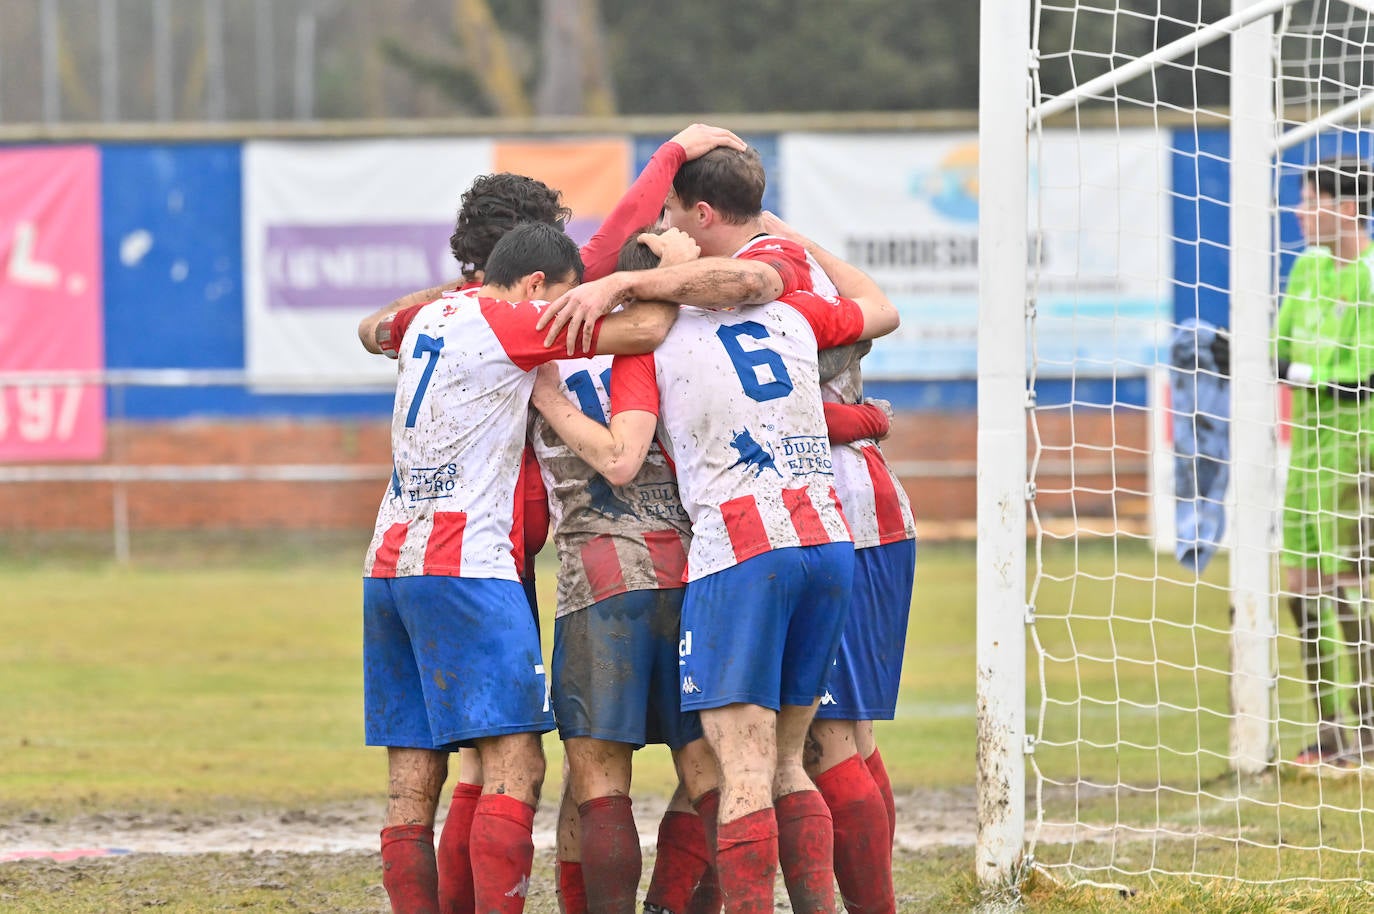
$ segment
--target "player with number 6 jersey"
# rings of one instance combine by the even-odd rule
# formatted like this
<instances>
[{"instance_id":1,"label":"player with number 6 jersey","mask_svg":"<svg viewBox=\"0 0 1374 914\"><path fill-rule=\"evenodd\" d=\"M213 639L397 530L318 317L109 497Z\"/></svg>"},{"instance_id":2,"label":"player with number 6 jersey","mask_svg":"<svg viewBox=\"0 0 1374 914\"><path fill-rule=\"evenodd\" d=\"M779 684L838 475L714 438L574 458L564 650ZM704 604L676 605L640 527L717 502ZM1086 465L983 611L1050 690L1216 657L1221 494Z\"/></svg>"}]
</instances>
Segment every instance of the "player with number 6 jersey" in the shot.
<instances>
[{"instance_id":1,"label":"player with number 6 jersey","mask_svg":"<svg viewBox=\"0 0 1374 914\"><path fill-rule=\"evenodd\" d=\"M800 835L829 835L829 814L802 768L802 744L843 628L853 570L850 536L833 487L833 472L818 379L817 350L888 332L896 327L896 310L871 280L853 268L842 277L854 298L827 298L805 291L762 306L729 310L683 309L677 325L653 357L617 359L611 375L613 416L609 430L592 421L540 380L533 401L565 441L615 484L635 475L656 432L676 466L682 501L694 523L683 615L682 707L701 709L704 730L723 771L717 863L727 911L750 910L770 889L780 858L807 862L804 874L784 866L792 896L833 911L831 849L791 847Z\"/></svg>"}]
</instances>

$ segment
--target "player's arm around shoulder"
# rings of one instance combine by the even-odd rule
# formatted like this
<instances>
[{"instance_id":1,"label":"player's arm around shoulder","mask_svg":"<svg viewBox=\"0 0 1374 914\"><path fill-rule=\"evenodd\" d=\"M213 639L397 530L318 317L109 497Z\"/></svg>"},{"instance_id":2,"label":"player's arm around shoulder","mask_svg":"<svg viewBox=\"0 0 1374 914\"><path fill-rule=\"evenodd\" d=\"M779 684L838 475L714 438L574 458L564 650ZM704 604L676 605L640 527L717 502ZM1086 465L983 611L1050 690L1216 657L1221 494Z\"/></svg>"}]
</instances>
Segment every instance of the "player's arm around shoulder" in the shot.
<instances>
[{"instance_id":1,"label":"player's arm around shoulder","mask_svg":"<svg viewBox=\"0 0 1374 914\"><path fill-rule=\"evenodd\" d=\"M544 364L538 371L531 401L560 439L612 485L624 485L633 480L638 473L649 450L657 424L657 415L651 412L635 409L614 414L608 427L584 414L562 391L558 371L551 364Z\"/></svg>"},{"instance_id":2,"label":"player's arm around shoulder","mask_svg":"<svg viewBox=\"0 0 1374 914\"><path fill-rule=\"evenodd\" d=\"M857 340L869 340L892 333L900 325L900 316L895 306L874 280L858 268L844 261L800 233L771 213L764 213L764 230L802 245L834 283L840 296L852 300L863 314L863 328Z\"/></svg>"},{"instance_id":3,"label":"player's arm around shoulder","mask_svg":"<svg viewBox=\"0 0 1374 914\"><path fill-rule=\"evenodd\" d=\"M679 309L676 305L659 301L643 301L630 304L620 310L601 319L600 331L595 343L595 355L636 355L651 352L661 344L677 319Z\"/></svg>"},{"instance_id":4,"label":"player's arm around shoulder","mask_svg":"<svg viewBox=\"0 0 1374 914\"><path fill-rule=\"evenodd\" d=\"M445 293L461 286L461 279L446 284L408 294L369 314L360 321L358 328L359 341L367 351L374 354L384 354L394 358L394 349L399 340L391 341L393 346L386 346L388 340L378 338L378 329L386 331L389 327L383 326L386 319L404 310L429 303L439 298Z\"/></svg>"}]
</instances>

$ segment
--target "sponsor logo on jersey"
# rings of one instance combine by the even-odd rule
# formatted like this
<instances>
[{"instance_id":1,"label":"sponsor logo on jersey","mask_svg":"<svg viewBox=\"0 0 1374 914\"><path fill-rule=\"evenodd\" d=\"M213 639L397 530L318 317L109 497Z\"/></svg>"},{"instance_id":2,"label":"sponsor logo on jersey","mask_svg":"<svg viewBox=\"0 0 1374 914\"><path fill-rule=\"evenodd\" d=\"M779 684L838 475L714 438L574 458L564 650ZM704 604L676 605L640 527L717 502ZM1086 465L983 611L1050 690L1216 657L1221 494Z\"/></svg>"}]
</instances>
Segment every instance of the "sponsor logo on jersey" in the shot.
<instances>
[{"instance_id":1,"label":"sponsor logo on jersey","mask_svg":"<svg viewBox=\"0 0 1374 914\"><path fill-rule=\"evenodd\" d=\"M682 681L682 690L683 694L701 693L701 689L695 682L692 676L688 674Z\"/></svg>"},{"instance_id":2,"label":"sponsor logo on jersey","mask_svg":"<svg viewBox=\"0 0 1374 914\"><path fill-rule=\"evenodd\" d=\"M771 446L766 451L753 437L747 428L737 433L732 432L733 437L729 443L739 454L738 459L726 469L728 469L744 464L746 469L753 467L757 479L765 469L771 469L781 478L783 474L777 468Z\"/></svg>"}]
</instances>

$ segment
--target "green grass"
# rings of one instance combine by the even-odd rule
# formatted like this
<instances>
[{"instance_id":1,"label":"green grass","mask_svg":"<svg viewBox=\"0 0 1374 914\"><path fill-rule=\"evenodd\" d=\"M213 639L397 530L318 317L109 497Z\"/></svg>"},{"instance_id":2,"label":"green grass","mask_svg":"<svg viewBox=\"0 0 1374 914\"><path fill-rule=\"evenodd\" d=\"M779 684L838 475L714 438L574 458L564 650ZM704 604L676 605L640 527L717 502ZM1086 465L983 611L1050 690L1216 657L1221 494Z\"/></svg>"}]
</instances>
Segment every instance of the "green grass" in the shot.
<instances>
[{"instance_id":1,"label":"green grass","mask_svg":"<svg viewBox=\"0 0 1374 914\"><path fill-rule=\"evenodd\" d=\"M338 544L286 560L276 553L250 551L246 559L190 561L184 545L121 569L107 562L0 558L0 631L0 712L8 723L0 735L0 807L42 807L53 812L137 802L141 807L214 808L227 800L248 805L288 806L374 795L384 786L382 751L362 746L359 552ZM877 725L896 785L954 786L970 784L973 758L971 600L958 550L924 549L920 592L943 611L913 618L898 721ZM669 793L673 776L667 753L650 749L637 758L636 788ZM555 568L540 561L541 600L551 607ZM559 741L549 737L549 796L559 781ZM545 653L552 643L550 620L545 619Z\"/></svg>"},{"instance_id":2,"label":"green grass","mask_svg":"<svg viewBox=\"0 0 1374 914\"><path fill-rule=\"evenodd\" d=\"M360 543L352 541L203 542L145 538L136 543L133 567L115 568L100 554L103 544L57 554L41 544L0 543L0 801L0 819L36 809L56 818L80 812L297 808L384 796L384 753L362 746L360 694ZM1226 764L1229 642L1224 558L1198 580L1138 545L1047 548L1036 592L1036 633L1045 652L1043 713L1036 650L1028 652L1031 731L1044 734L1030 762L1047 778L1042 807L1046 820L1100 825L1099 840L1064 843L1048 828L1034 852L1051 873L1032 875L1022 896L1028 910L1050 912L1141 911L1359 912L1374 903L1359 885L1201 883L1159 875L1165 871L1213 873L1255 880L1367 877L1374 832L1374 781L1295 778L1289 770L1242 782L1232 777ZM381 910L375 855L353 854L322 862L276 854L269 862L286 875L216 879L213 873L251 870L235 855L211 863L146 858L0 865L0 909L32 911L140 909L147 901L172 910ZM897 721L879 724L879 740L898 790L970 789L975 772L973 547L922 545ZM899 856L896 876L901 910L968 911L980 900L968 846ZM1281 754L1291 756L1307 734L1302 687L1284 679ZM666 794L673 779L666 752L650 749L637 758L636 792ZM10 888L34 879L65 880L58 908ZM561 761L557 739L549 738L546 798L557 794ZM1127 886L1139 894L1056 885L1083 877ZM545 606L552 605L553 566L542 563L540 581ZM1289 639L1280 648L1281 669L1295 670L1296 654ZM173 887L192 886L201 906L184 906ZM552 899L534 896L529 911L552 911ZM1110 833L1117 823L1134 823L1141 831ZM99 888L117 882L121 902Z\"/></svg>"}]
</instances>

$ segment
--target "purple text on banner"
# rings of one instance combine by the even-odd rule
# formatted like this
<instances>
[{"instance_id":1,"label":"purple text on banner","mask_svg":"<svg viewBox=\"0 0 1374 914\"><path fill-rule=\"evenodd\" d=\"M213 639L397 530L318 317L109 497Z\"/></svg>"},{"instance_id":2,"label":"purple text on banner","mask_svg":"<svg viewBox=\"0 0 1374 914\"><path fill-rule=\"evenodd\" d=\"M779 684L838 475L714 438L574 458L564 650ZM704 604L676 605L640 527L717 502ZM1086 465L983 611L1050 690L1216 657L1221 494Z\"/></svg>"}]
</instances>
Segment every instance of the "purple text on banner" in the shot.
<instances>
[{"instance_id":1,"label":"purple text on banner","mask_svg":"<svg viewBox=\"0 0 1374 914\"><path fill-rule=\"evenodd\" d=\"M459 278L460 269L446 245L451 226L441 223L410 224L268 226L263 260L269 307L285 308L355 307L360 301L382 302Z\"/></svg>"}]
</instances>

